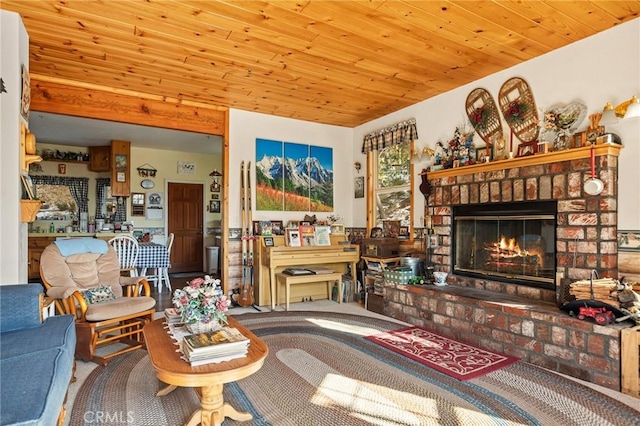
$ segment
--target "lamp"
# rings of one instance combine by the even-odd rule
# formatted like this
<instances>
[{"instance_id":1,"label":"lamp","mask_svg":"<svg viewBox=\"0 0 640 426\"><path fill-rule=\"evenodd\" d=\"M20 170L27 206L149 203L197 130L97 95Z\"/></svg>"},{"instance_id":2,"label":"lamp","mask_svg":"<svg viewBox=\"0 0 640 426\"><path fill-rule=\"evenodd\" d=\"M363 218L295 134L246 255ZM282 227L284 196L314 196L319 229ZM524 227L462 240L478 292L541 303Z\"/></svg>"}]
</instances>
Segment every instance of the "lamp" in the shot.
<instances>
[{"instance_id":1,"label":"lamp","mask_svg":"<svg viewBox=\"0 0 640 426\"><path fill-rule=\"evenodd\" d=\"M612 125L618 123L618 118L611 103L612 102L607 102L603 110L601 118L599 124L604 125Z\"/></svg>"},{"instance_id":2,"label":"lamp","mask_svg":"<svg viewBox=\"0 0 640 426\"><path fill-rule=\"evenodd\" d=\"M417 148L412 151L410 159L410 162L414 164L420 163L425 155L429 158L433 157L433 156L435 152L434 150L430 148L425 146L421 150L417 149Z\"/></svg>"},{"instance_id":3,"label":"lamp","mask_svg":"<svg viewBox=\"0 0 640 426\"><path fill-rule=\"evenodd\" d=\"M625 119L640 117L640 100L634 95L629 102L626 109L624 116Z\"/></svg>"},{"instance_id":4,"label":"lamp","mask_svg":"<svg viewBox=\"0 0 640 426\"><path fill-rule=\"evenodd\" d=\"M602 118L600 122L603 125L609 125L616 124L621 119L626 119L640 117L640 100L635 95L630 99L620 104L615 109L609 101L604 108L602 114Z\"/></svg>"}]
</instances>

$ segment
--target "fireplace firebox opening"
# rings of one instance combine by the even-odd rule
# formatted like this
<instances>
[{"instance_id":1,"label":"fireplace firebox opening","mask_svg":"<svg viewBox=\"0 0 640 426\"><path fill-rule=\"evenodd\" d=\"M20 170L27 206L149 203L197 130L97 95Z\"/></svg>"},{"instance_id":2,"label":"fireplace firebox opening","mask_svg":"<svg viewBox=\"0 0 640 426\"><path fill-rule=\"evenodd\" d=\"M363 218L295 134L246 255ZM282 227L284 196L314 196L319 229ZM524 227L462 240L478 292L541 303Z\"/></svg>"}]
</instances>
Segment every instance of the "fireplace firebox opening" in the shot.
<instances>
[{"instance_id":1,"label":"fireplace firebox opening","mask_svg":"<svg viewBox=\"0 0 640 426\"><path fill-rule=\"evenodd\" d=\"M482 278L548 289L555 289L556 253L556 231L557 201L537 201L533 202L499 203L455 206L453 210L453 222L452 233L454 274L471 277Z\"/></svg>"}]
</instances>

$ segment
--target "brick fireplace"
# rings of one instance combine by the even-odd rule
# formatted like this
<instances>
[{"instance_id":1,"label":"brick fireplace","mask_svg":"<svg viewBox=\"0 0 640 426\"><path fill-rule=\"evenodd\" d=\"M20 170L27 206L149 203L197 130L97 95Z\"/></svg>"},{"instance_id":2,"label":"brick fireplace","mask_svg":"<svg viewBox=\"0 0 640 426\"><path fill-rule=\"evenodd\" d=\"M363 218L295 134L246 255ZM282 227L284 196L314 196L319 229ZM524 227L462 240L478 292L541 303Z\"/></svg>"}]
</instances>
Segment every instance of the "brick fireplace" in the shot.
<instances>
[{"instance_id":1,"label":"brick fireplace","mask_svg":"<svg viewBox=\"0 0 640 426\"><path fill-rule=\"evenodd\" d=\"M556 270L559 275L573 280L588 279L592 270L596 269L601 277L618 277L617 254L617 186L619 145L597 145L596 150L597 169L600 178L604 183L604 190L597 196L585 195L582 184L591 176L590 160L588 147L548 154L524 157L475 166L476 170L452 169L429 173L428 176L434 190L430 197L427 214L431 215L435 234L440 242L431 259L443 271L452 272L451 257L452 211L454 207L471 204L486 204L527 202L557 200L556 237ZM490 283L488 290L517 295L536 300L556 301L555 290L534 289L502 283L498 284ZM459 280L454 275L449 283L477 287L485 280Z\"/></svg>"},{"instance_id":2,"label":"brick fireplace","mask_svg":"<svg viewBox=\"0 0 640 426\"><path fill-rule=\"evenodd\" d=\"M557 284L561 276L574 280L588 278L594 269L602 276L617 277L617 185L619 145L597 145L595 149L598 176L604 183L604 190L597 196L585 195L582 184L591 177L590 147L504 160L427 173L432 189L425 212L430 218L438 244L429 254L436 270L449 272L446 287L404 285L384 283L384 314L451 336L460 340L516 356L527 362L620 391L620 330L627 325L616 324L601 326L589 321L580 321L559 310L557 303L562 300ZM557 205L555 237L555 278L546 286L528 285L503 279L457 275L453 266L453 211L456 206L510 204L555 201Z\"/></svg>"}]
</instances>

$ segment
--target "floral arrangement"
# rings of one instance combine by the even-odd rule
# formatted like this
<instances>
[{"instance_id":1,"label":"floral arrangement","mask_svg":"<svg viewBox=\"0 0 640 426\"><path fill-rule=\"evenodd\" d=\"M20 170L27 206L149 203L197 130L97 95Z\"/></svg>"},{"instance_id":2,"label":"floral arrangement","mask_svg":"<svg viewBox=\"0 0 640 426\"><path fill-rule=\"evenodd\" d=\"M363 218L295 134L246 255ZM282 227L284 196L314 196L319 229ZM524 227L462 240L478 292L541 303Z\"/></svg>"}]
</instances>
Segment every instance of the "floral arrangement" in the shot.
<instances>
[{"instance_id":1,"label":"floral arrangement","mask_svg":"<svg viewBox=\"0 0 640 426\"><path fill-rule=\"evenodd\" d=\"M510 102L504 114L506 121L510 124L518 124L523 123L525 119L525 115L527 112L529 107L526 103L515 100Z\"/></svg>"},{"instance_id":2,"label":"floral arrangement","mask_svg":"<svg viewBox=\"0 0 640 426\"><path fill-rule=\"evenodd\" d=\"M576 120L576 117L572 114L564 114L553 111L546 111L544 114L544 127L546 131L555 132L566 132L572 127Z\"/></svg>"},{"instance_id":3,"label":"floral arrangement","mask_svg":"<svg viewBox=\"0 0 640 426\"><path fill-rule=\"evenodd\" d=\"M172 301L175 308L181 316L182 321L186 324L205 323L215 322L226 325L227 321L226 312L228 311L229 303L221 288L219 279L214 279L207 274L203 278L199 277L190 281L187 286L182 289L175 290Z\"/></svg>"},{"instance_id":4,"label":"floral arrangement","mask_svg":"<svg viewBox=\"0 0 640 426\"><path fill-rule=\"evenodd\" d=\"M575 123L576 119L575 115L571 113L563 113L552 110L544 112L544 123L543 127L545 132L555 133L555 137L553 147L555 151L562 150L569 147L568 139L572 133L571 127Z\"/></svg>"},{"instance_id":5,"label":"floral arrangement","mask_svg":"<svg viewBox=\"0 0 640 426\"><path fill-rule=\"evenodd\" d=\"M474 163L473 155L475 150L473 143L474 137L474 132L462 134L459 128L456 128L452 139L448 141L447 146L443 143L439 141L436 144L436 152L435 156L437 165L441 165L445 168L453 167L454 161L458 161L460 166Z\"/></svg>"},{"instance_id":6,"label":"floral arrangement","mask_svg":"<svg viewBox=\"0 0 640 426\"><path fill-rule=\"evenodd\" d=\"M489 113L484 105L477 108L472 112L471 117L470 117L474 128L482 131L486 130L487 126Z\"/></svg>"}]
</instances>

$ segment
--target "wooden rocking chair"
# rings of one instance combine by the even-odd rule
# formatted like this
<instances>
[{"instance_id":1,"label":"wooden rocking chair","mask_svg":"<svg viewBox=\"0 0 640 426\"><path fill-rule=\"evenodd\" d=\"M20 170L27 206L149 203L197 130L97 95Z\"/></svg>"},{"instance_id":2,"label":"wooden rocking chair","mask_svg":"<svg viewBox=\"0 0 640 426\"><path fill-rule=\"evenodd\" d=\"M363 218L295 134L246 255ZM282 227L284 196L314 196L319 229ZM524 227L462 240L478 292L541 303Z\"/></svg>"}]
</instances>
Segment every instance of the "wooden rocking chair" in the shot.
<instances>
[{"instance_id":1,"label":"wooden rocking chair","mask_svg":"<svg viewBox=\"0 0 640 426\"><path fill-rule=\"evenodd\" d=\"M145 348L142 332L143 326L153 320L156 301L151 297L149 284L144 277L132 277L120 276L120 266L114 248L102 240L90 238L75 238L55 241L43 250L40 262L40 272L47 295L53 298L58 312L75 316L77 340L76 351L76 358L107 365L109 358L140 348ZM102 349L98 355L95 350L116 343L125 345L106 355Z\"/></svg>"}]
</instances>

